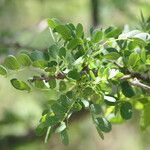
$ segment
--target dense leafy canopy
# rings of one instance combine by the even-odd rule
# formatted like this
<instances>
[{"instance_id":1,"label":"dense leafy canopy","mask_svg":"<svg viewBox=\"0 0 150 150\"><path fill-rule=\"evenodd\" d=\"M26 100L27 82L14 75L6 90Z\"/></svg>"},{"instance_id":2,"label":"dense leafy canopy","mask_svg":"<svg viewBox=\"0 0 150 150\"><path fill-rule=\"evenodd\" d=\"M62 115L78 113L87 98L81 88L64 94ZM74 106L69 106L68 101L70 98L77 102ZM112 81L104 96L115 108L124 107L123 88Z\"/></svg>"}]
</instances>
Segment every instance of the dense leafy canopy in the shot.
<instances>
[{"instance_id":1,"label":"dense leafy canopy","mask_svg":"<svg viewBox=\"0 0 150 150\"><path fill-rule=\"evenodd\" d=\"M141 128L146 129L150 124L149 113L150 115L150 17L140 30L125 31L115 27L110 27L105 30L102 29L90 30L90 37L87 38L84 33L82 24L77 24L77 26L70 23L68 24L63 24L56 19L48 19L48 24L51 35L55 42L45 51L22 52L15 56L10 55L5 59L3 64L0 67L0 74L4 76L8 75L11 70L17 71L25 67L38 68L44 72L44 73L38 76L33 76L27 81L23 81L19 79L11 79L11 83L15 89L21 90L32 91L32 88L46 89L51 92L52 90L57 92L57 99L50 101L50 105L43 112L38 126L36 130L37 135L42 135L46 133L46 142L52 133L59 133L62 141L66 146L69 142L68 131L68 121L75 112L83 110L83 109L90 113L93 121L100 136L103 140L104 136L103 133L111 131L112 127L111 123L118 123L131 118L134 110L138 109L142 112L141 119Z\"/></svg>"}]
</instances>

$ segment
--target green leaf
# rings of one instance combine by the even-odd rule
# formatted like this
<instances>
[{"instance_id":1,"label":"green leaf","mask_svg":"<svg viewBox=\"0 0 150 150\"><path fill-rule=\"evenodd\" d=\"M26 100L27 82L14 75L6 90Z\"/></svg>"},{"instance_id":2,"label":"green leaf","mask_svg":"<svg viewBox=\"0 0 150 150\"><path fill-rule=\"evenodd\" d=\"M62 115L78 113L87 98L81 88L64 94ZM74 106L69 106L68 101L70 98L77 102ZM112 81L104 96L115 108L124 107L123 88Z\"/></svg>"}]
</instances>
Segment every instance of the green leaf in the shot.
<instances>
[{"instance_id":1,"label":"green leaf","mask_svg":"<svg viewBox=\"0 0 150 150\"><path fill-rule=\"evenodd\" d=\"M104 54L104 58L111 60L117 60L120 56L120 54L116 52L111 52L109 53L105 55Z\"/></svg>"},{"instance_id":2,"label":"green leaf","mask_svg":"<svg viewBox=\"0 0 150 150\"><path fill-rule=\"evenodd\" d=\"M117 49L112 47L109 47L105 49L110 53L111 52L117 52L118 53Z\"/></svg>"},{"instance_id":3,"label":"green leaf","mask_svg":"<svg viewBox=\"0 0 150 150\"><path fill-rule=\"evenodd\" d=\"M110 37L117 38L119 36L122 31L121 30L121 29L114 27L110 27L106 29L105 32L105 37L108 38L112 38Z\"/></svg>"},{"instance_id":4,"label":"green leaf","mask_svg":"<svg viewBox=\"0 0 150 150\"><path fill-rule=\"evenodd\" d=\"M30 55L30 56L33 61L44 60L44 56L43 52L36 50L34 50Z\"/></svg>"},{"instance_id":5,"label":"green leaf","mask_svg":"<svg viewBox=\"0 0 150 150\"><path fill-rule=\"evenodd\" d=\"M120 111L121 117L126 120L130 119L132 116L132 106L130 102L124 102L121 104Z\"/></svg>"},{"instance_id":6,"label":"green leaf","mask_svg":"<svg viewBox=\"0 0 150 150\"><path fill-rule=\"evenodd\" d=\"M34 82L35 86L36 87L41 89L45 87L44 81L40 80L37 80Z\"/></svg>"},{"instance_id":7,"label":"green leaf","mask_svg":"<svg viewBox=\"0 0 150 150\"><path fill-rule=\"evenodd\" d=\"M88 98L88 97L93 95L94 93L94 89L93 91L92 87L88 87L90 86L86 87L83 91L83 96L84 98Z\"/></svg>"},{"instance_id":8,"label":"green leaf","mask_svg":"<svg viewBox=\"0 0 150 150\"><path fill-rule=\"evenodd\" d=\"M76 69L69 71L68 76L70 78L71 78L75 80L79 80L80 78L80 73L76 70L78 69Z\"/></svg>"},{"instance_id":9,"label":"green leaf","mask_svg":"<svg viewBox=\"0 0 150 150\"><path fill-rule=\"evenodd\" d=\"M72 108L73 111L80 111L82 109L82 105L78 102L75 102Z\"/></svg>"},{"instance_id":10,"label":"green leaf","mask_svg":"<svg viewBox=\"0 0 150 150\"><path fill-rule=\"evenodd\" d=\"M36 128L35 132L37 136L40 136L44 134L46 130L44 123L40 123Z\"/></svg>"},{"instance_id":11,"label":"green leaf","mask_svg":"<svg viewBox=\"0 0 150 150\"><path fill-rule=\"evenodd\" d=\"M59 84L59 91L65 91L66 89L66 83L64 81L60 81Z\"/></svg>"},{"instance_id":12,"label":"green leaf","mask_svg":"<svg viewBox=\"0 0 150 150\"><path fill-rule=\"evenodd\" d=\"M104 96L104 99L107 105L114 106L116 103L116 98L115 98L111 96Z\"/></svg>"},{"instance_id":13,"label":"green leaf","mask_svg":"<svg viewBox=\"0 0 150 150\"><path fill-rule=\"evenodd\" d=\"M48 26L53 29L58 25L61 23L56 19L54 18L51 19L47 19Z\"/></svg>"},{"instance_id":14,"label":"green leaf","mask_svg":"<svg viewBox=\"0 0 150 150\"><path fill-rule=\"evenodd\" d=\"M75 28L74 24L71 23L67 23L67 27L69 27L71 31L72 31L76 30L76 26Z\"/></svg>"},{"instance_id":15,"label":"green leaf","mask_svg":"<svg viewBox=\"0 0 150 150\"><path fill-rule=\"evenodd\" d=\"M97 43L101 40L103 36L103 32L101 31L96 31L96 34L95 32L92 38L92 41L95 43Z\"/></svg>"},{"instance_id":16,"label":"green leaf","mask_svg":"<svg viewBox=\"0 0 150 150\"><path fill-rule=\"evenodd\" d=\"M55 61L51 61L49 62L48 63L48 67L56 67L57 66L57 62Z\"/></svg>"},{"instance_id":17,"label":"green leaf","mask_svg":"<svg viewBox=\"0 0 150 150\"><path fill-rule=\"evenodd\" d=\"M64 108L61 104L57 103L54 103L51 107L55 115L57 115L61 117L63 117L66 112L67 111L65 107Z\"/></svg>"},{"instance_id":18,"label":"green leaf","mask_svg":"<svg viewBox=\"0 0 150 150\"><path fill-rule=\"evenodd\" d=\"M131 66L135 66L139 59L140 59L139 54L135 53L131 53L130 57L129 55L128 65Z\"/></svg>"},{"instance_id":19,"label":"green leaf","mask_svg":"<svg viewBox=\"0 0 150 150\"><path fill-rule=\"evenodd\" d=\"M122 83L121 81L121 86L122 92L125 96L130 98L134 96L135 94L132 87L130 85L128 81L123 81Z\"/></svg>"},{"instance_id":20,"label":"green leaf","mask_svg":"<svg viewBox=\"0 0 150 150\"><path fill-rule=\"evenodd\" d=\"M73 91L68 91L66 94L67 97L69 98L73 98L74 96L74 95Z\"/></svg>"},{"instance_id":21,"label":"green leaf","mask_svg":"<svg viewBox=\"0 0 150 150\"><path fill-rule=\"evenodd\" d=\"M81 39L78 38L70 40L67 46L68 49L75 49L78 45L82 45L83 43L83 41Z\"/></svg>"},{"instance_id":22,"label":"green leaf","mask_svg":"<svg viewBox=\"0 0 150 150\"><path fill-rule=\"evenodd\" d=\"M102 109L100 105L98 104L92 104L91 103L90 108L92 112L92 113L97 114L101 114L102 113Z\"/></svg>"},{"instance_id":23,"label":"green leaf","mask_svg":"<svg viewBox=\"0 0 150 150\"><path fill-rule=\"evenodd\" d=\"M92 79L95 80L96 79L95 75L91 69L89 72L89 73Z\"/></svg>"},{"instance_id":24,"label":"green leaf","mask_svg":"<svg viewBox=\"0 0 150 150\"><path fill-rule=\"evenodd\" d=\"M76 28L76 34L77 38L82 38L83 34L84 36L83 28L82 24L79 23Z\"/></svg>"},{"instance_id":25,"label":"green leaf","mask_svg":"<svg viewBox=\"0 0 150 150\"><path fill-rule=\"evenodd\" d=\"M11 55L10 55L7 57L6 58L4 61L4 64L8 69L13 70L18 70L19 68L19 64L15 56Z\"/></svg>"},{"instance_id":26,"label":"green leaf","mask_svg":"<svg viewBox=\"0 0 150 150\"><path fill-rule=\"evenodd\" d=\"M0 75L6 76L7 75L7 71L5 67L1 65L0 66Z\"/></svg>"},{"instance_id":27,"label":"green leaf","mask_svg":"<svg viewBox=\"0 0 150 150\"><path fill-rule=\"evenodd\" d=\"M144 49L141 51L141 56L140 54L141 59L145 64L146 60L146 53Z\"/></svg>"},{"instance_id":28,"label":"green leaf","mask_svg":"<svg viewBox=\"0 0 150 150\"><path fill-rule=\"evenodd\" d=\"M69 40L71 37L71 32L69 28L67 26L63 25L59 25L55 27L55 30L61 35L64 40Z\"/></svg>"},{"instance_id":29,"label":"green leaf","mask_svg":"<svg viewBox=\"0 0 150 150\"><path fill-rule=\"evenodd\" d=\"M68 110L72 104L74 102L72 100L65 95L61 95L59 100L58 100L60 104L63 108L64 109L66 110L64 111L68 111Z\"/></svg>"},{"instance_id":30,"label":"green leaf","mask_svg":"<svg viewBox=\"0 0 150 150\"><path fill-rule=\"evenodd\" d=\"M17 58L18 62L23 66L30 66L32 62L29 56L26 54L21 53Z\"/></svg>"},{"instance_id":31,"label":"green leaf","mask_svg":"<svg viewBox=\"0 0 150 150\"><path fill-rule=\"evenodd\" d=\"M67 131L67 129L63 130L60 134L60 137L63 144L67 146L69 143L69 139Z\"/></svg>"},{"instance_id":32,"label":"green leaf","mask_svg":"<svg viewBox=\"0 0 150 150\"><path fill-rule=\"evenodd\" d=\"M102 131L101 131L99 127L96 127L98 133L102 140L104 140L104 136Z\"/></svg>"},{"instance_id":33,"label":"green leaf","mask_svg":"<svg viewBox=\"0 0 150 150\"><path fill-rule=\"evenodd\" d=\"M54 89L56 86L56 79L54 77L52 80L51 78L48 82L51 89Z\"/></svg>"},{"instance_id":34,"label":"green leaf","mask_svg":"<svg viewBox=\"0 0 150 150\"><path fill-rule=\"evenodd\" d=\"M63 46L61 49L60 47L59 54L60 59L61 58L65 58L66 56L66 50Z\"/></svg>"},{"instance_id":35,"label":"green leaf","mask_svg":"<svg viewBox=\"0 0 150 150\"><path fill-rule=\"evenodd\" d=\"M58 55L59 49L59 47L55 44L54 44L50 46L48 50L48 52L51 58L52 58L56 59Z\"/></svg>"},{"instance_id":36,"label":"green leaf","mask_svg":"<svg viewBox=\"0 0 150 150\"><path fill-rule=\"evenodd\" d=\"M43 60L36 60L38 61L34 61L32 64L32 66L39 68L43 68L42 69L46 67L47 67L47 61Z\"/></svg>"},{"instance_id":37,"label":"green leaf","mask_svg":"<svg viewBox=\"0 0 150 150\"><path fill-rule=\"evenodd\" d=\"M45 125L47 127L57 125L55 124L59 123L60 119L59 121L60 118L57 116L46 116L46 118L45 122L43 122Z\"/></svg>"},{"instance_id":38,"label":"green leaf","mask_svg":"<svg viewBox=\"0 0 150 150\"><path fill-rule=\"evenodd\" d=\"M14 88L18 89L19 90L23 90L30 91L31 89L24 81L20 81L20 80L13 78L15 79L11 79L10 81Z\"/></svg>"},{"instance_id":39,"label":"green leaf","mask_svg":"<svg viewBox=\"0 0 150 150\"><path fill-rule=\"evenodd\" d=\"M95 121L97 128L100 128L98 129L104 132L106 132L106 133L111 131L112 127L111 123L105 118L103 117L99 117L95 119Z\"/></svg>"}]
</instances>

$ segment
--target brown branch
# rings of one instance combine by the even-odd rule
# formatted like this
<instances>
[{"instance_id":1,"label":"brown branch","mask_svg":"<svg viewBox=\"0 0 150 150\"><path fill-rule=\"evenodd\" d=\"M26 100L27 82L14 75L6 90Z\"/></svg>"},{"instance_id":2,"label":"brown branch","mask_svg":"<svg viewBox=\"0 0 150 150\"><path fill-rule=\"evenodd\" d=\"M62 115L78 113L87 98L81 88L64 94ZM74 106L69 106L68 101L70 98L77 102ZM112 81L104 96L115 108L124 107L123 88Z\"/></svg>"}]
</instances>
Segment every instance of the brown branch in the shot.
<instances>
[{"instance_id":1,"label":"brown branch","mask_svg":"<svg viewBox=\"0 0 150 150\"><path fill-rule=\"evenodd\" d=\"M145 76L137 72L132 72L134 71L127 70L127 73L131 75L132 78L136 78L148 83L150 83L150 76Z\"/></svg>"},{"instance_id":2,"label":"brown branch","mask_svg":"<svg viewBox=\"0 0 150 150\"><path fill-rule=\"evenodd\" d=\"M132 76L130 75L126 75L121 78L119 79L122 80L126 80L131 79L133 80L129 80L129 82L131 85L139 87L149 92L150 92L150 86L147 85L142 83L136 78L132 79Z\"/></svg>"},{"instance_id":3,"label":"brown branch","mask_svg":"<svg viewBox=\"0 0 150 150\"><path fill-rule=\"evenodd\" d=\"M40 76L33 76L33 78L28 80L29 82L33 82L37 80L42 81L48 82L49 80L58 79L65 79L66 78L66 74L65 74L61 72L56 75L51 76L47 76L43 74Z\"/></svg>"},{"instance_id":4,"label":"brown branch","mask_svg":"<svg viewBox=\"0 0 150 150\"><path fill-rule=\"evenodd\" d=\"M129 77L130 75L130 77L139 79L145 82L150 83L150 76L145 76L138 72L135 72L128 69L125 70L126 74L129 74L127 76ZM125 68L116 62L113 62L118 68L122 69Z\"/></svg>"},{"instance_id":5,"label":"brown branch","mask_svg":"<svg viewBox=\"0 0 150 150\"><path fill-rule=\"evenodd\" d=\"M133 78L135 79L128 82L131 84L131 85L139 87L149 92L150 92L150 86L146 85L142 83L136 78Z\"/></svg>"}]
</instances>

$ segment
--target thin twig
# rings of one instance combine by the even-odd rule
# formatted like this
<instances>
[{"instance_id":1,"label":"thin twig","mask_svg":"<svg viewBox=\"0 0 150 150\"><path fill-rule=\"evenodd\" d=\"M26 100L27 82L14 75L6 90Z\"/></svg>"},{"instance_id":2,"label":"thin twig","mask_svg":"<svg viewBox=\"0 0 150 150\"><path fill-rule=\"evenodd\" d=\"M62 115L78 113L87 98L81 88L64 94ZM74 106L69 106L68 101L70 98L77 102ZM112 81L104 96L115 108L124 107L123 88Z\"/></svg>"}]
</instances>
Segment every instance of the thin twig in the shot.
<instances>
[{"instance_id":1,"label":"thin twig","mask_svg":"<svg viewBox=\"0 0 150 150\"><path fill-rule=\"evenodd\" d=\"M47 82L54 79L65 79L66 78L66 74L65 74L61 72L56 75L50 76L48 76L44 75L44 74L40 76L33 76L33 78L28 80L31 82L33 82L39 80L39 81L43 81Z\"/></svg>"},{"instance_id":2,"label":"thin twig","mask_svg":"<svg viewBox=\"0 0 150 150\"><path fill-rule=\"evenodd\" d=\"M126 80L131 78L131 75L126 75L120 78L122 80Z\"/></svg>"}]
</instances>

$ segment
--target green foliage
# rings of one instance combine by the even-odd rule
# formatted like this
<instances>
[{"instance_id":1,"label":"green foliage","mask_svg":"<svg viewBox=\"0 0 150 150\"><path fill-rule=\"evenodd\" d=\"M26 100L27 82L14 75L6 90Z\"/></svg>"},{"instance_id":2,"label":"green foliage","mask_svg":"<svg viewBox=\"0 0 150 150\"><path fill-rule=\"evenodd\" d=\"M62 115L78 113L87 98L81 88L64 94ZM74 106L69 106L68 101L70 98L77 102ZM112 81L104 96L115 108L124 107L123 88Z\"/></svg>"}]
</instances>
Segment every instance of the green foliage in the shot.
<instances>
[{"instance_id":1,"label":"green foliage","mask_svg":"<svg viewBox=\"0 0 150 150\"><path fill-rule=\"evenodd\" d=\"M125 96L130 98L135 95L133 90L128 81L123 81L121 84L122 92Z\"/></svg>"},{"instance_id":2,"label":"green foliage","mask_svg":"<svg viewBox=\"0 0 150 150\"><path fill-rule=\"evenodd\" d=\"M6 57L5 62L4 60L4 64L8 69L13 70L18 70L19 68L19 64L15 56L9 55L11 56Z\"/></svg>"},{"instance_id":3,"label":"green foliage","mask_svg":"<svg viewBox=\"0 0 150 150\"><path fill-rule=\"evenodd\" d=\"M69 139L68 135L67 130L63 130L60 134L61 139L63 144L66 145L70 144L69 143Z\"/></svg>"},{"instance_id":4,"label":"green foliage","mask_svg":"<svg viewBox=\"0 0 150 150\"><path fill-rule=\"evenodd\" d=\"M130 102L123 102L121 105L120 109L120 113L123 119L127 120L131 118L132 116L132 106Z\"/></svg>"},{"instance_id":5,"label":"green foliage","mask_svg":"<svg viewBox=\"0 0 150 150\"><path fill-rule=\"evenodd\" d=\"M101 138L104 139L103 133L111 132L112 127L112 123L117 123L131 118L137 102L143 106L141 124L141 128L146 129L150 124L149 117L150 107L149 109L150 79L150 38L149 29L143 31L135 30L127 32L115 27L110 27L105 30L99 30L97 29L91 32L91 36L87 38L84 32L83 27L80 23L76 26L70 23L65 25L56 19L48 19L48 25L51 31L54 42L46 51L33 51L27 54L21 53L16 57L11 55L6 58L4 62L4 67L0 65L0 74L5 75L12 70L19 70L19 68L28 67L41 69L42 73L38 76L33 76L27 81L30 83L31 87L26 83L17 79L12 79L11 82L16 89L30 91L35 87L42 90L45 89L51 92L53 89L57 94L57 98L51 102L43 113L36 131L38 136L46 133L45 141L47 141L52 134L56 133L60 135L62 141L66 146L69 142L68 129L68 121L75 112L83 110L89 111L92 117L92 119ZM145 96L145 101L140 100ZM146 23L150 23L148 19Z\"/></svg>"},{"instance_id":6,"label":"green foliage","mask_svg":"<svg viewBox=\"0 0 150 150\"><path fill-rule=\"evenodd\" d=\"M30 91L31 89L26 83L17 79L11 79L10 81L14 88L15 88L19 90L23 90Z\"/></svg>"},{"instance_id":7,"label":"green foliage","mask_svg":"<svg viewBox=\"0 0 150 150\"><path fill-rule=\"evenodd\" d=\"M111 124L106 118L102 118L100 117L95 119L95 124L96 122L97 128L99 128L102 132L106 132L106 133L111 131Z\"/></svg>"},{"instance_id":8,"label":"green foliage","mask_svg":"<svg viewBox=\"0 0 150 150\"><path fill-rule=\"evenodd\" d=\"M31 64L31 60L29 56L28 55L23 53L23 54L18 55L17 59L19 63L23 66L30 66Z\"/></svg>"},{"instance_id":9,"label":"green foliage","mask_svg":"<svg viewBox=\"0 0 150 150\"><path fill-rule=\"evenodd\" d=\"M92 41L92 42L97 43L102 39L103 33L102 31L97 31L93 34Z\"/></svg>"},{"instance_id":10,"label":"green foliage","mask_svg":"<svg viewBox=\"0 0 150 150\"><path fill-rule=\"evenodd\" d=\"M1 65L0 66L0 75L4 75L2 76L7 75L7 71L5 67Z\"/></svg>"}]
</instances>

